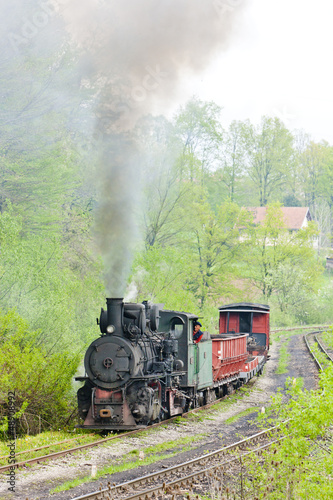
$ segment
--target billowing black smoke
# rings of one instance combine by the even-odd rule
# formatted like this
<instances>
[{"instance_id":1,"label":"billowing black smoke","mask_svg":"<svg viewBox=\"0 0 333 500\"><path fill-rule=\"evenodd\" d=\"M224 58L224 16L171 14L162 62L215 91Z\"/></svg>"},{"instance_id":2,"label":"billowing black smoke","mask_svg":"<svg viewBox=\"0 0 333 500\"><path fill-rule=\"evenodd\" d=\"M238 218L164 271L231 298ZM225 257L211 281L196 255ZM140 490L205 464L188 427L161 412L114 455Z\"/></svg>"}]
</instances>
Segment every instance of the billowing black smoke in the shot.
<instances>
[{"instance_id":1,"label":"billowing black smoke","mask_svg":"<svg viewBox=\"0 0 333 500\"><path fill-rule=\"evenodd\" d=\"M175 97L183 78L188 77L203 70L217 53L227 45L230 33L246 0L53 0L74 43L79 47L82 76L87 88L93 88L98 95L98 105L95 111L96 124L95 128L96 146L99 150L99 204L96 216L96 236L105 262L107 290L111 296L123 296L130 267L134 241L137 236L136 212L140 202L140 167L137 146L131 132L138 118L154 111L155 104L165 104L165 110Z\"/></svg>"}]
</instances>

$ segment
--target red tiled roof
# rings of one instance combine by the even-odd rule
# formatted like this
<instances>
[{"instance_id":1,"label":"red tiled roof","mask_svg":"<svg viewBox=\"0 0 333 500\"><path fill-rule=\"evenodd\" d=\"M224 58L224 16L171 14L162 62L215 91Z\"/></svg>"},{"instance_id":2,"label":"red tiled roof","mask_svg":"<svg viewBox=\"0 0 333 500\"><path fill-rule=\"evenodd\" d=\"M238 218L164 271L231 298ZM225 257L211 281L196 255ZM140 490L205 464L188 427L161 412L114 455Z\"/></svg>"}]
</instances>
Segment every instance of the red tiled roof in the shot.
<instances>
[{"instance_id":1,"label":"red tiled roof","mask_svg":"<svg viewBox=\"0 0 333 500\"><path fill-rule=\"evenodd\" d=\"M308 207L281 207L283 218L287 228L291 230L298 230L302 228L306 220L310 221L312 220L310 212ZM266 207L248 207L247 209L253 213L254 223L257 224L263 221L265 217L266 213Z\"/></svg>"}]
</instances>

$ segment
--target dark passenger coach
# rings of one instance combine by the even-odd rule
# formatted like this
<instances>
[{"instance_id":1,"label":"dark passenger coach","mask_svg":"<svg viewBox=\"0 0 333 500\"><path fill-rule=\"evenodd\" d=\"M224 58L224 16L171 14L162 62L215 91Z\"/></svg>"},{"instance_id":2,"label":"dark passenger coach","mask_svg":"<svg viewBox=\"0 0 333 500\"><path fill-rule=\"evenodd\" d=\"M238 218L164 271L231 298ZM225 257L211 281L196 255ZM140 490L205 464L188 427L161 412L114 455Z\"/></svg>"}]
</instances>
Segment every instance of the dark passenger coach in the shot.
<instances>
[{"instance_id":1,"label":"dark passenger coach","mask_svg":"<svg viewBox=\"0 0 333 500\"><path fill-rule=\"evenodd\" d=\"M219 307L219 330L220 334L239 334L244 333L248 334L248 352L254 356L264 356L266 359L269 346L269 315L270 309L268 305L249 303L239 303L227 305Z\"/></svg>"}]
</instances>

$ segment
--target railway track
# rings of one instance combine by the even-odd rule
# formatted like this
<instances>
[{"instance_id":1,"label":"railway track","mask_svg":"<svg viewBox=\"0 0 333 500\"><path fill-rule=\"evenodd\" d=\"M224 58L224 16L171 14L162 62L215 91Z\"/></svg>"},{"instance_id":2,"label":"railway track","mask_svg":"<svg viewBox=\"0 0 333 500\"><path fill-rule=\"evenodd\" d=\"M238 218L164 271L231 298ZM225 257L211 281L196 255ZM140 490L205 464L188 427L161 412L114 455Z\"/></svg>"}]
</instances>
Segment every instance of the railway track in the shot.
<instances>
[{"instance_id":1,"label":"railway track","mask_svg":"<svg viewBox=\"0 0 333 500\"><path fill-rule=\"evenodd\" d=\"M112 440L119 439L123 439L129 436L134 435L142 431L142 429L132 431L128 432L106 438L77 446L67 449L28 459L21 460L15 464L16 468L39 463L41 463L48 460L57 458L100 445ZM22 455L27 455L45 448L56 447L72 440L66 440L57 443L53 443L44 447L41 447L23 451L18 454ZM304 336L308 348L314 358L319 369L322 370L322 366L311 350L309 336L313 335L313 333L319 334L321 330L310 333ZM206 408L210 407L224 399L225 397L205 406L194 409L182 416L184 416ZM154 424L147 429L158 427L159 425L163 425L173 421L176 417ZM11 465L0 466L0 473L3 473L10 469ZM291 330L301 329L305 327L296 327L288 329ZM316 328L324 329L326 325L321 325ZM319 348L326 352L321 344ZM7 458L5 457L0 457L0 460ZM326 356L329 356L328 352ZM78 438L73 438L74 440Z\"/></svg>"},{"instance_id":2,"label":"railway track","mask_svg":"<svg viewBox=\"0 0 333 500\"><path fill-rule=\"evenodd\" d=\"M284 327L270 330L270 333L276 333L286 331L306 330L310 330L314 329L322 331L331 326L328 324L324 325L319 325L305 326L301 326L284 328Z\"/></svg>"},{"instance_id":3,"label":"railway track","mask_svg":"<svg viewBox=\"0 0 333 500\"><path fill-rule=\"evenodd\" d=\"M117 485L109 483L104 489L101 485L99 490L85 495L76 497L72 500L105 500L145 500L150 498L161 499L173 499L188 498L188 494L196 494L201 491L209 491L213 483L221 485L228 482L230 486L229 492L236 494L236 489L242 489L241 481L235 486L235 476L242 476L243 460L250 454L260 455L262 451L281 441L287 436L279 436L278 425L220 449L175 466L126 482ZM333 362L333 358L327 351L319 337L320 330L303 335L305 342L319 369L324 368L313 351L313 344L316 343L321 351L326 355L329 362ZM238 491L242 498L242 492Z\"/></svg>"},{"instance_id":4,"label":"railway track","mask_svg":"<svg viewBox=\"0 0 333 500\"><path fill-rule=\"evenodd\" d=\"M60 457L99 445L115 439L121 439L142 432L143 429L139 429L133 431L127 432L120 435L114 435L110 437L101 439L93 442L84 444L68 449L33 458L28 460L23 460L16 463L16 467L19 467L43 462L52 459ZM320 333L319 329L318 331L310 333L304 336L306 342L311 353L311 348L310 346L311 340L309 340ZM203 407L197 408L183 415L184 416L212 406L225 398L223 398ZM150 426L147 430L158 427L160 425L164 425L178 417L175 417L169 420L165 420L157 424ZM10 466L6 466L0 467L0 474L8 470ZM323 368L318 360L316 362L320 370ZM55 446L64 443L65 441L59 443L54 443L49 446ZM36 451L37 449L32 450L25 450L27 454L32 451ZM321 344L321 347L325 353L325 350ZM109 498L118 498L117 496ZM315 357L313 352L311 355ZM136 499L140 497L132 497ZM38 449L44 448L43 446ZM230 446L236 446L237 444ZM88 495L87 498L91 498ZM70 441L72 440L65 440Z\"/></svg>"},{"instance_id":5,"label":"railway track","mask_svg":"<svg viewBox=\"0 0 333 500\"><path fill-rule=\"evenodd\" d=\"M104 438L90 443L86 443L75 447L41 456L16 462L15 467L17 468L47 461L47 460L61 457L79 451L97 446L116 439L123 439L129 436L133 436L143 431L149 430L172 422L180 416L178 415L166 420L164 420L158 423L156 423L146 428L143 428ZM229 397L230 396L225 396L222 398L218 399L211 403L191 410L191 411L182 414L183 418L198 411L210 408L211 407ZM53 443L44 447L41 447L23 451L19 454L28 454L45 448L58 446L70 440L66 440L57 443ZM14 466L12 465L6 465L4 466L0 466L0 473L4 473ZM8 455L7 457L0 457L0 459L8 459Z\"/></svg>"},{"instance_id":6,"label":"railway track","mask_svg":"<svg viewBox=\"0 0 333 500\"><path fill-rule=\"evenodd\" d=\"M329 362L333 362L333 357L328 351L324 345L321 339L320 338L320 334L316 334L318 335L315 335L315 339L317 343L320 350L325 354L329 361Z\"/></svg>"},{"instance_id":7,"label":"railway track","mask_svg":"<svg viewBox=\"0 0 333 500\"><path fill-rule=\"evenodd\" d=\"M195 492L200 488L208 489L210 481L219 480L223 477L226 481L227 476L234 475L236 470L242 467L242 460L251 453L261 454L261 452L285 437L278 437L278 426L260 432L230 445L175 466L126 482L114 486L109 483L107 487L85 495L77 497L73 500L103 499L114 500L144 500L150 498L166 498L166 495L173 495L173 499L180 495Z\"/></svg>"},{"instance_id":8,"label":"railway track","mask_svg":"<svg viewBox=\"0 0 333 500\"><path fill-rule=\"evenodd\" d=\"M322 340L319 337L322 331L317 331L311 332L305 335L304 336L304 340L307 347L317 366L321 372L328 364L333 362L333 357L327 350L323 344ZM325 355L326 359L320 361L316 351L315 346Z\"/></svg>"}]
</instances>

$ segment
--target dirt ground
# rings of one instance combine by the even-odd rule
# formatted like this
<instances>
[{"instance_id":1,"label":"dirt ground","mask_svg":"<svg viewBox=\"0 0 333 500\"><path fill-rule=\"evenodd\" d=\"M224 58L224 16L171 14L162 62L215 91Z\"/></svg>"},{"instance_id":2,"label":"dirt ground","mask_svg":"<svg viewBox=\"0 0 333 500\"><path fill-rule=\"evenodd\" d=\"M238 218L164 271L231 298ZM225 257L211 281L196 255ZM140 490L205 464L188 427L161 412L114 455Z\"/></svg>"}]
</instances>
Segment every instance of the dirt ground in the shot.
<instances>
[{"instance_id":1,"label":"dirt ground","mask_svg":"<svg viewBox=\"0 0 333 500\"><path fill-rule=\"evenodd\" d=\"M162 427L154 430L153 442L157 444L172 440L178 440L185 437L194 437L200 434L206 434L205 438L197 441L195 448L147 466L141 466L135 469L113 475L99 480L86 483L65 492L50 495L50 491L56 486L69 480L90 475L93 467L101 468L107 465L111 465L123 455L135 450L139 450L144 453L145 448L152 445L152 437L148 434L143 437L129 437L117 443L112 442L101 447L90 449L72 456L68 456L24 470L16 471L16 489L15 494L8 492L7 476L0 474L0 500L12 498L35 500L43 499L66 500L98 490L100 485L105 488L108 481L116 483L142 476L150 472L185 461L233 442L242 436L254 434L256 430L254 421L256 413L241 417L232 424L225 424L226 420L249 408L257 407L264 408L270 404L271 397L277 392L278 388L284 389L287 377L302 377L305 389L315 389L318 377L316 367L310 359L301 334L297 334L291 337L289 344L290 359L288 365L288 373L281 375L275 373L278 363L279 349L284 339L277 343L273 343L270 350L270 360L266 365L264 375L256 379L253 389L232 405L223 410L210 412L209 418L195 423L190 421L183 425L169 424L166 428Z\"/></svg>"}]
</instances>

